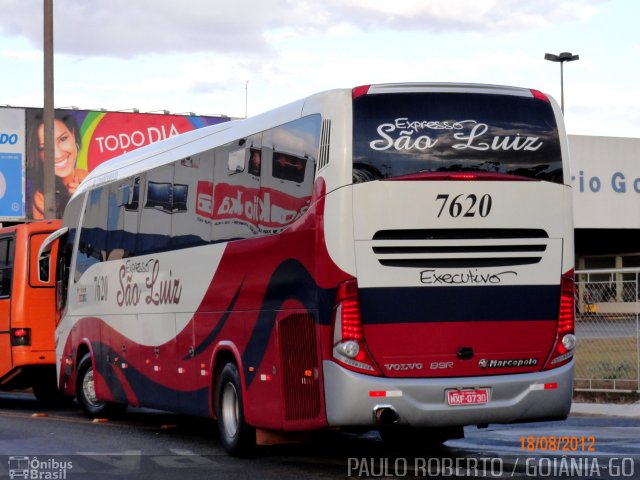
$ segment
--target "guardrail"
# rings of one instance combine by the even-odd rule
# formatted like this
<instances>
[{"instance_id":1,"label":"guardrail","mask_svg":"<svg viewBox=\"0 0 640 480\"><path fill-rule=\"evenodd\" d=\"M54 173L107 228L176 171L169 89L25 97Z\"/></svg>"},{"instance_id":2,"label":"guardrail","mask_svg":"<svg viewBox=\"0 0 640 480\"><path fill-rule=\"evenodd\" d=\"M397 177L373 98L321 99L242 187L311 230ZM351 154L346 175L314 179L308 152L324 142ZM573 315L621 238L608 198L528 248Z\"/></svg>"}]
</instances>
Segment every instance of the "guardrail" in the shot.
<instances>
[{"instance_id":1,"label":"guardrail","mask_svg":"<svg viewBox=\"0 0 640 480\"><path fill-rule=\"evenodd\" d=\"M574 384L574 390L581 391L623 392L640 391L640 269L609 269L607 270L584 270L576 271L576 335L578 339L576 354L576 366Z\"/></svg>"}]
</instances>

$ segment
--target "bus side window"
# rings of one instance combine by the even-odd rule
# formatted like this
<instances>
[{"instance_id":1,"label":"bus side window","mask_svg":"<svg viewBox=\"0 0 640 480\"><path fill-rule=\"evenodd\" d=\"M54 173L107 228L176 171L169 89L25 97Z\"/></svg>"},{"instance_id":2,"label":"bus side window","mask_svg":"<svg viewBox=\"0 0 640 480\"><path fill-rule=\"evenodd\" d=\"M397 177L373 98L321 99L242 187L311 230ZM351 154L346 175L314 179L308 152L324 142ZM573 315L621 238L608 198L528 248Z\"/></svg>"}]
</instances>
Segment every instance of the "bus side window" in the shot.
<instances>
[{"instance_id":1,"label":"bus side window","mask_svg":"<svg viewBox=\"0 0 640 480\"><path fill-rule=\"evenodd\" d=\"M169 250L170 244L172 221L174 210L173 198L174 194L174 164L168 164L150 170L146 175L146 185L143 206L140 216L140 224L136 251L137 255L149 254Z\"/></svg>"},{"instance_id":2,"label":"bus side window","mask_svg":"<svg viewBox=\"0 0 640 480\"><path fill-rule=\"evenodd\" d=\"M70 229L67 235L62 237L59 241L58 248L57 262L56 266L57 304L58 311L60 311L64 308L66 304L70 270L71 260L73 250L73 246L75 238L76 229ZM73 206L73 202L69 205L68 209Z\"/></svg>"},{"instance_id":3,"label":"bus side window","mask_svg":"<svg viewBox=\"0 0 640 480\"><path fill-rule=\"evenodd\" d=\"M13 238L2 238L0 241L0 297L9 297L11 293L12 273L13 268L14 246Z\"/></svg>"},{"instance_id":4,"label":"bus side window","mask_svg":"<svg viewBox=\"0 0 640 480\"><path fill-rule=\"evenodd\" d=\"M127 202L129 194L129 185L126 183L114 183L109 187L108 202L107 225L106 230L107 240L107 244L105 248L104 260L115 260L127 257L123 243L123 222L124 204Z\"/></svg>"},{"instance_id":5,"label":"bus side window","mask_svg":"<svg viewBox=\"0 0 640 480\"><path fill-rule=\"evenodd\" d=\"M320 115L311 115L265 131L263 135L261 193L262 198L269 195L271 206L270 215L261 226L266 233L277 233L305 214L308 209L312 195L316 160L319 154L321 119Z\"/></svg>"},{"instance_id":6,"label":"bus side window","mask_svg":"<svg viewBox=\"0 0 640 480\"><path fill-rule=\"evenodd\" d=\"M120 207L124 210L120 214L124 217L122 222L123 234L123 248L126 253L124 257L128 257L136 255L136 248L138 232L140 195L142 179L140 175L128 180L128 188L123 193L127 197L123 198L124 204Z\"/></svg>"},{"instance_id":7,"label":"bus side window","mask_svg":"<svg viewBox=\"0 0 640 480\"><path fill-rule=\"evenodd\" d=\"M245 168L245 148L239 148L229 152L228 163L228 168L229 174L234 174L244 172Z\"/></svg>"},{"instance_id":8,"label":"bus side window","mask_svg":"<svg viewBox=\"0 0 640 480\"><path fill-rule=\"evenodd\" d=\"M211 240L211 220L213 204L213 173L214 151L210 150L199 154L191 156L174 163L173 206L171 218L171 249L208 244Z\"/></svg>"},{"instance_id":9,"label":"bus side window","mask_svg":"<svg viewBox=\"0 0 640 480\"><path fill-rule=\"evenodd\" d=\"M41 283L47 283L50 281L51 261L51 252L48 252L38 259L38 265L39 271L38 278Z\"/></svg>"},{"instance_id":10,"label":"bus side window","mask_svg":"<svg viewBox=\"0 0 640 480\"><path fill-rule=\"evenodd\" d=\"M257 153L260 154L261 134L256 134L215 148L214 172L213 203L211 210L211 237L213 242L234 240L254 237L261 234L259 225L260 215L257 207L260 203L260 164ZM256 153L252 160L252 153Z\"/></svg>"},{"instance_id":11,"label":"bus side window","mask_svg":"<svg viewBox=\"0 0 640 480\"><path fill-rule=\"evenodd\" d=\"M78 281L82 275L89 267L106 259L107 241L107 225L109 186L103 186L89 192L82 225L76 258L75 275L75 280Z\"/></svg>"},{"instance_id":12,"label":"bus side window","mask_svg":"<svg viewBox=\"0 0 640 480\"><path fill-rule=\"evenodd\" d=\"M110 187L107 228L108 242L106 256L106 260L114 260L131 257L135 254L136 240L138 229L138 218L140 183L140 177L136 176L114 184Z\"/></svg>"},{"instance_id":13,"label":"bus side window","mask_svg":"<svg viewBox=\"0 0 640 480\"><path fill-rule=\"evenodd\" d=\"M257 177L261 177L262 152L259 148L249 148L249 155L248 170L249 174Z\"/></svg>"},{"instance_id":14,"label":"bus side window","mask_svg":"<svg viewBox=\"0 0 640 480\"><path fill-rule=\"evenodd\" d=\"M56 257L58 249L58 241L54 241L43 253L42 256L38 257L39 250L49 235L48 231L47 233L37 233L30 235L28 252L29 258L28 260L29 264L28 281L30 286L35 287L50 287L54 286L54 280L53 275ZM33 265L37 268L32 268Z\"/></svg>"},{"instance_id":15,"label":"bus side window","mask_svg":"<svg viewBox=\"0 0 640 480\"><path fill-rule=\"evenodd\" d=\"M272 175L275 178L300 184L304 182L305 176L305 170L307 159L284 153L274 152L272 167Z\"/></svg>"}]
</instances>

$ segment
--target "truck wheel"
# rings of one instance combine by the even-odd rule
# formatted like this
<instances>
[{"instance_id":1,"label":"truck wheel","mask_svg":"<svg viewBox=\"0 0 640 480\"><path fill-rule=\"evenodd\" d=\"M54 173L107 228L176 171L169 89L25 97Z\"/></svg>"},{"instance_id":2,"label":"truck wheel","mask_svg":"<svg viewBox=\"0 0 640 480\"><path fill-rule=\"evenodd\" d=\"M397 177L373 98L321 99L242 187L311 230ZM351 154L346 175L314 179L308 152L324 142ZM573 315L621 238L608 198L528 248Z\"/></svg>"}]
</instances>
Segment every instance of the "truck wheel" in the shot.
<instances>
[{"instance_id":1,"label":"truck wheel","mask_svg":"<svg viewBox=\"0 0 640 480\"><path fill-rule=\"evenodd\" d=\"M86 354L79 363L76 375L76 398L81 408L89 418L116 416L125 412L127 405L104 401L97 398L95 392L94 369L90 353Z\"/></svg>"},{"instance_id":2,"label":"truck wheel","mask_svg":"<svg viewBox=\"0 0 640 480\"><path fill-rule=\"evenodd\" d=\"M230 455L237 456L248 456L254 452L256 444L256 433L254 428L246 424L244 416L243 398L239 372L235 364L227 363L222 370L217 383L216 394L216 409L220 439L223 446Z\"/></svg>"}]
</instances>

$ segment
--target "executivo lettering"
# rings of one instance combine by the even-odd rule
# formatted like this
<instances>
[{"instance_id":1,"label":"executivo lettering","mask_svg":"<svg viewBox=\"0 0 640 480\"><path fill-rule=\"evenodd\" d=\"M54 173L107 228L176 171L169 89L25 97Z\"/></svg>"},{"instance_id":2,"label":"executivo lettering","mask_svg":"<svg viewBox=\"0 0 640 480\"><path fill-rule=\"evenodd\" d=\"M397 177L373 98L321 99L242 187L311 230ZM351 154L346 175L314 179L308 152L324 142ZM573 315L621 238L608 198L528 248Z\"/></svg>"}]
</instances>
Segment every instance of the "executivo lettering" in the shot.
<instances>
[{"instance_id":1,"label":"executivo lettering","mask_svg":"<svg viewBox=\"0 0 640 480\"><path fill-rule=\"evenodd\" d=\"M437 284L460 285L471 285L500 284L505 277L510 275L517 276L517 272L513 271L504 271L495 273L487 272L481 272L476 269L470 269L464 272L449 273L451 272L440 273L436 269L424 270L420 272L420 283L432 285Z\"/></svg>"}]
</instances>

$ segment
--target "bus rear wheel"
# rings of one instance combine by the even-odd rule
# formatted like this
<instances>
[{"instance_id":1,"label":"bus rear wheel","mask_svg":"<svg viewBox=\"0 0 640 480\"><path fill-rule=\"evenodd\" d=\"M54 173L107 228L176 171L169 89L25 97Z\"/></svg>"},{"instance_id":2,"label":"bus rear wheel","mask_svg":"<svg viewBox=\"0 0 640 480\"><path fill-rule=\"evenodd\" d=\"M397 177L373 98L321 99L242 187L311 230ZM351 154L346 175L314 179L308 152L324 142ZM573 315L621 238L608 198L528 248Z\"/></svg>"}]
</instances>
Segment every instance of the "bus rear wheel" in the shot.
<instances>
[{"instance_id":1,"label":"bus rear wheel","mask_svg":"<svg viewBox=\"0 0 640 480\"><path fill-rule=\"evenodd\" d=\"M227 363L221 371L216 389L216 410L220 439L223 446L230 455L237 456L249 456L255 451L256 441L256 433L254 428L248 425L245 421L242 389L239 372L235 364Z\"/></svg>"},{"instance_id":2,"label":"bus rear wheel","mask_svg":"<svg viewBox=\"0 0 640 480\"><path fill-rule=\"evenodd\" d=\"M122 414L126 409L127 405L104 401L97 398L95 391L95 375L93 363L90 354L86 354L79 363L76 375L76 398L82 410L89 418L106 417L112 417Z\"/></svg>"}]
</instances>

